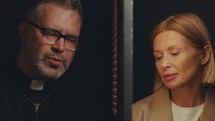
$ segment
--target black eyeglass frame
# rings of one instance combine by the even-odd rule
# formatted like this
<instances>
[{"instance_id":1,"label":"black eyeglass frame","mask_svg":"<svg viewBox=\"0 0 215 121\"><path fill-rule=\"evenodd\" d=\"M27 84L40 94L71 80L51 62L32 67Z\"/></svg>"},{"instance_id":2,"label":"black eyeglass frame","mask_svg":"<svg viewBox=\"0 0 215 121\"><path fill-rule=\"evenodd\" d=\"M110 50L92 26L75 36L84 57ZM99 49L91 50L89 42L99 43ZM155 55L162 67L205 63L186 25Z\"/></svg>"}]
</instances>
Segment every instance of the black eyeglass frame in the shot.
<instances>
[{"instance_id":1,"label":"black eyeglass frame","mask_svg":"<svg viewBox=\"0 0 215 121\"><path fill-rule=\"evenodd\" d=\"M43 31L49 30L55 32L53 33L58 33L54 35L55 34L49 34L47 35L52 36L57 38L55 41L55 42L61 38L63 38L65 41L68 40L71 42L76 44L76 47L79 39L79 36L73 35L69 34L71 35L63 35L60 31L53 29L45 27L43 27L31 21L25 21L25 23L29 24L39 29L43 35L45 32ZM57 36L58 35L60 36ZM71 38L73 39L70 39ZM77 50L77 47L76 48Z\"/></svg>"}]
</instances>

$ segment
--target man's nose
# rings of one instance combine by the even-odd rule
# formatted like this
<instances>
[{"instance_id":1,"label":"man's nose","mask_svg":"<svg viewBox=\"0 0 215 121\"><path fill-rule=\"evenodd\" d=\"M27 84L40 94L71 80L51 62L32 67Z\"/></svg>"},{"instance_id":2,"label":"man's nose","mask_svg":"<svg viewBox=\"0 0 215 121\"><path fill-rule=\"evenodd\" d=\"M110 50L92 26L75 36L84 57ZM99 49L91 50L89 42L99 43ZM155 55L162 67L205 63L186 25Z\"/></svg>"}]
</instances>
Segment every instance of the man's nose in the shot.
<instances>
[{"instance_id":1,"label":"man's nose","mask_svg":"<svg viewBox=\"0 0 215 121\"><path fill-rule=\"evenodd\" d=\"M65 42L64 38L60 37L62 38L60 38L55 42L56 43L52 45L52 49L60 53L64 52L65 50Z\"/></svg>"}]
</instances>

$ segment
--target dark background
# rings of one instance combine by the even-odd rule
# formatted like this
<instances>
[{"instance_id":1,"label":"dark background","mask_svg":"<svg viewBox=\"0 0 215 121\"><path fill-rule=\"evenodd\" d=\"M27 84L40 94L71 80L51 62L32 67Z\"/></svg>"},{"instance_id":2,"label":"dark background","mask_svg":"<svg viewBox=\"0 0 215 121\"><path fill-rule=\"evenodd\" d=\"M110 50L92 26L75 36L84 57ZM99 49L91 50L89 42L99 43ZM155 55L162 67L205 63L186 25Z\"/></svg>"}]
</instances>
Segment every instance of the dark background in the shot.
<instances>
[{"instance_id":1,"label":"dark background","mask_svg":"<svg viewBox=\"0 0 215 121\"><path fill-rule=\"evenodd\" d=\"M134 89L133 96L134 102L147 96L151 94L153 90L153 86L154 84L153 80L155 68L154 64L154 60L152 51L152 47L150 41L151 33L153 29L159 22L167 17L167 16L176 14L177 13L192 12L200 16L205 23L209 30L213 44L215 41L215 5L215 0L134 0L134 78L133 91Z\"/></svg>"}]
</instances>

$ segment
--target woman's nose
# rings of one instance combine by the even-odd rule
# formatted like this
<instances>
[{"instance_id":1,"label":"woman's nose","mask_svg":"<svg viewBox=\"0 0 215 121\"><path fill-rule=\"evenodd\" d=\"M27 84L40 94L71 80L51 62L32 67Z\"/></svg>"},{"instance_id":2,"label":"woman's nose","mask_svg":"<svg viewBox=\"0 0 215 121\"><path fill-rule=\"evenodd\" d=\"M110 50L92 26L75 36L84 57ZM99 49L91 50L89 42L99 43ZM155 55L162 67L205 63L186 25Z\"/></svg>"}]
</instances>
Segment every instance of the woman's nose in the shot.
<instances>
[{"instance_id":1,"label":"woman's nose","mask_svg":"<svg viewBox=\"0 0 215 121\"><path fill-rule=\"evenodd\" d=\"M162 62L161 64L163 65L161 65L163 69L165 69L171 67L171 62L169 58L167 57L163 57Z\"/></svg>"}]
</instances>

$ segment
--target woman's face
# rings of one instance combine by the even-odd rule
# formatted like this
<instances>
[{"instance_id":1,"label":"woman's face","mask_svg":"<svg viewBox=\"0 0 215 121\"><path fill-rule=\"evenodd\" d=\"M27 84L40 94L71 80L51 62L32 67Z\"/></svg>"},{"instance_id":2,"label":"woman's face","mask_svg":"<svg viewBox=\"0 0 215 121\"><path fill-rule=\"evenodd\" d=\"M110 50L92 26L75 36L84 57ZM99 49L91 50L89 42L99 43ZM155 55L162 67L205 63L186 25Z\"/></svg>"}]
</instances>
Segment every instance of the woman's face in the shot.
<instances>
[{"instance_id":1,"label":"woman's face","mask_svg":"<svg viewBox=\"0 0 215 121\"><path fill-rule=\"evenodd\" d=\"M202 74L201 55L201 51L196 49L192 46L191 45L190 41L183 36L179 33L175 31L171 30L167 30L160 33L155 37L153 45L156 68L157 68L158 72L161 77L163 82L167 88L172 89L179 88L177 87L191 86L195 85L197 83L201 83L202 79Z\"/></svg>"}]
</instances>

